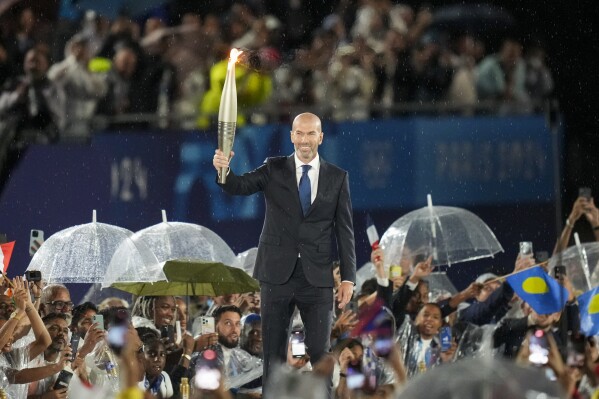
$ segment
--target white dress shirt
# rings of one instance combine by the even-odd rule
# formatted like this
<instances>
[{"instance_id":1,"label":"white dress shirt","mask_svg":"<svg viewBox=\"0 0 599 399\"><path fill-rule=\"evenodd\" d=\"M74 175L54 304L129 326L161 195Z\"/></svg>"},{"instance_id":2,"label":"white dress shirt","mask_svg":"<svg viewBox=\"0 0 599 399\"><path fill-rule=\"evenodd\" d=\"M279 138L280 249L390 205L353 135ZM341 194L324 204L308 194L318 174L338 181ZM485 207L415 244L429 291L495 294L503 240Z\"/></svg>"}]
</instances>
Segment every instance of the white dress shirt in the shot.
<instances>
[{"instance_id":1,"label":"white dress shirt","mask_svg":"<svg viewBox=\"0 0 599 399\"><path fill-rule=\"evenodd\" d=\"M315 199L317 194L320 162L319 154L317 153L316 157L311 161L307 165L310 165L311 167L308 172L308 176L310 180L311 188L311 205ZM294 153L295 164L296 174L296 182L299 189L299 184L303 171L302 166L307 164L298 158L297 153Z\"/></svg>"}]
</instances>

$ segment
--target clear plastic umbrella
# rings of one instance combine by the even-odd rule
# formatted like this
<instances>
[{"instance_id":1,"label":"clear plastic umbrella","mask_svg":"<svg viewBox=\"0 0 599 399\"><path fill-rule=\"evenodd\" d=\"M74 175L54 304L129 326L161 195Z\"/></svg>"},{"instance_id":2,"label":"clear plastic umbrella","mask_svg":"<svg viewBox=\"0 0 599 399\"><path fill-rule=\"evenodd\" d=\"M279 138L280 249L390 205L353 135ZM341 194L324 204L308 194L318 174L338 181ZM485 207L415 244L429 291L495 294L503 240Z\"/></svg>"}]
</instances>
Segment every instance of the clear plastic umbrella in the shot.
<instances>
[{"instance_id":1,"label":"clear plastic umbrella","mask_svg":"<svg viewBox=\"0 0 599 399\"><path fill-rule=\"evenodd\" d=\"M381 239L381 246L385 252L385 266L404 264L407 259L412 264L433 254L433 266L446 265L489 257L504 250L489 227L476 215L462 208L439 206L433 206L429 197L429 206L411 212L396 220L387 230Z\"/></svg>"},{"instance_id":2,"label":"clear plastic umbrella","mask_svg":"<svg viewBox=\"0 0 599 399\"><path fill-rule=\"evenodd\" d=\"M126 248L131 258L137 258L139 262L156 263L156 259L148 248L141 243L137 243L131 240L133 233L129 230L117 226L96 222L96 213L94 209L92 223L74 226L57 232L47 239L33 257L27 270L40 270L44 279L49 283L101 283L104 279L109 264L118 248Z\"/></svg>"},{"instance_id":3,"label":"clear plastic umbrella","mask_svg":"<svg viewBox=\"0 0 599 399\"><path fill-rule=\"evenodd\" d=\"M192 259L204 261L220 262L226 265L234 265L236 257L234 253L222 238L209 229L200 225L180 222L167 222L166 213L163 209L162 214L163 222L136 232L131 238L136 243L149 247L157 259L156 263L148 264L147 269L132 263L122 264L123 260L128 259L129 246L120 248L110 264L105 279L102 283L102 287L107 287L116 282L130 283L135 282L148 282L161 281L166 279L162 269L162 264L167 261L178 259Z\"/></svg>"},{"instance_id":4,"label":"clear plastic umbrella","mask_svg":"<svg viewBox=\"0 0 599 399\"><path fill-rule=\"evenodd\" d=\"M232 266L243 269L247 273L252 276L254 271L257 254L258 248L254 247L238 254L237 254L235 262Z\"/></svg>"},{"instance_id":5,"label":"clear plastic umbrella","mask_svg":"<svg viewBox=\"0 0 599 399\"><path fill-rule=\"evenodd\" d=\"M596 267L599 262L599 242L582 243L579 248L577 245L569 247L560 253L552 256L549 261L549 267L551 274L556 265L562 265L566 267L566 273L575 288L579 294L589 289L585 274L583 263L585 256L588 263L591 287L595 287L599 285L599 268Z\"/></svg>"},{"instance_id":6,"label":"clear plastic umbrella","mask_svg":"<svg viewBox=\"0 0 599 399\"><path fill-rule=\"evenodd\" d=\"M448 277L445 272L433 272L428 276L424 279L428 282L429 288L429 301L432 302L437 302L437 301L454 295L458 292L455 286Z\"/></svg>"},{"instance_id":7,"label":"clear plastic umbrella","mask_svg":"<svg viewBox=\"0 0 599 399\"><path fill-rule=\"evenodd\" d=\"M498 398L511 399L519 399L542 398L548 399L559 398L565 398L558 383L546 378L545 369L519 366L515 362L496 358L483 357L474 359L469 358L435 368L410 380L398 397L399 399L428 398L458 399L469 398L492 399Z\"/></svg>"}]
</instances>

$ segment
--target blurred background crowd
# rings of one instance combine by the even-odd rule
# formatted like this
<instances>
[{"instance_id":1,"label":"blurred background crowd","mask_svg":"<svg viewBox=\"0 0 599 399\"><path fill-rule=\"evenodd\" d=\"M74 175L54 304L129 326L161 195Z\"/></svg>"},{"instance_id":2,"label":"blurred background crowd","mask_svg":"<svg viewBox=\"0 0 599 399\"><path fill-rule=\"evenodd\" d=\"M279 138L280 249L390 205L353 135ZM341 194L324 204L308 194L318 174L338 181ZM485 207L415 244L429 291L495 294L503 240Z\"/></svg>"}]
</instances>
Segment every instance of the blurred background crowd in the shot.
<instances>
[{"instance_id":1,"label":"blurred background crowd","mask_svg":"<svg viewBox=\"0 0 599 399\"><path fill-rule=\"evenodd\" d=\"M268 123L286 118L297 106L319 109L319 115L339 121L442 111L464 114L480 112L529 113L540 109L555 87L547 65L544 44L539 38L513 35L517 25L513 17L501 8L487 5L459 5L432 8L424 5L397 4L389 0L339 1L316 7L309 2L208 2L158 1L135 8L111 1L101 7L93 2L64 0L58 4L15 6L3 11L0 38L0 83L3 87L0 110L4 118L18 119L16 129L41 128L50 142L61 137L85 138L96 115L95 122L119 125L196 128L208 128L214 125L229 51L232 47L246 49L246 57L238 68L237 79L241 123Z\"/></svg>"}]
</instances>

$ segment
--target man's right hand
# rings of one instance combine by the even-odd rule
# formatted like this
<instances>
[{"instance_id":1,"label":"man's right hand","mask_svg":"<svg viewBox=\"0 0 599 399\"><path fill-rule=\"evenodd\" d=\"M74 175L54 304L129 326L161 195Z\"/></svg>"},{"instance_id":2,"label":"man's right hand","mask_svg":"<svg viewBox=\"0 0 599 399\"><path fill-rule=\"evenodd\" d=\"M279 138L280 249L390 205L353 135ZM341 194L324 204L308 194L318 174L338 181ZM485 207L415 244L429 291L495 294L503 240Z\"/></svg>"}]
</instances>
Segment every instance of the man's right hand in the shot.
<instances>
[{"instance_id":1,"label":"man's right hand","mask_svg":"<svg viewBox=\"0 0 599 399\"><path fill-rule=\"evenodd\" d=\"M235 152L231 151L230 159L229 157L228 159L220 149L216 149L215 154L213 160L213 165L219 173L221 168L229 168L229 163L232 158L233 158Z\"/></svg>"},{"instance_id":2,"label":"man's right hand","mask_svg":"<svg viewBox=\"0 0 599 399\"><path fill-rule=\"evenodd\" d=\"M425 261L421 262L417 264L415 268L409 279L410 283L417 283L423 278L429 276L432 272L432 260L433 258L432 255Z\"/></svg>"},{"instance_id":3,"label":"man's right hand","mask_svg":"<svg viewBox=\"0 0 599 399\"><path fill-rule=\"evenodd\" d=\"M101 341L107 333L102 329L98 328L98 323L93 323L88 330L85 336L83 345L79 351L79 356L84 357L93 351L97 343Z\"/></svg>"}]
</instances>

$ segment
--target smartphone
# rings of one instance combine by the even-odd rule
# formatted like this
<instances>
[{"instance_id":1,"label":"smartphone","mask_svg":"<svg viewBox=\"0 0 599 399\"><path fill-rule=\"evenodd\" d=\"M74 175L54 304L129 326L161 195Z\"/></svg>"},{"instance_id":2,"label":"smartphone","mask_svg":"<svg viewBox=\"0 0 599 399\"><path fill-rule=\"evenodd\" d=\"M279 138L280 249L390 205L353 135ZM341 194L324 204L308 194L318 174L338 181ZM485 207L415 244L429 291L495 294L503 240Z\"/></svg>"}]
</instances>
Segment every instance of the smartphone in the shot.
<instances>
[{"instance_id":1,"label":"smartphone","mask_svg":"<svg viewBox=\"0 0 599 399\"><path fill-rule=\"evenodd\" d=\"M548 362L549 350L549 346L546 334L543 330L535 330L531 335L529 339L529 362L534 365L539 366L545 366Z\"/></svg>"},{"instance_id":2,"label":"smartphone","mask_svg":"<svg viewBox=\"0 0 599 399\"><path fill-rule=\"evenodd\" d=\"M374 351L377 356L385 358L389 355L393 347L394 343L394 333L393 329L394 325L393 320L386 317L386 314L384 314L380 317L383 321L374 320L377 325L375 331L376 335L375 335L373 344L374 346Z\"/></svg>"},{"instance_id":3,"label":"smartphone","mask_svg":"<svg viewBox=\"0 0 599 399\"><path fill-rule=\"evenodd\" d=\"M34 270L28 271L30 270L26 271L24 275L25 279L29 282L38 282L42 280L42 276L41 271Z\"/></svg>"},{"instance_id":4,"label":"smartphone","mask_svg":"<svg viewBox=\"0 0 599 399\"><path fill-rule=\"evenodd\" d=\"M588 199L586 200L590 200L592 197L592 192L590 187L580 187L579 190L579 197L582 197Z\"/></svg>"},{"instance_id":5,"label":"smartphone","mask_svg":"<svg viewBox=\"0 0 599 399\"><path fill-rule=\"evenodd\" d=\"M583 367L585 362L585 337L579 334L574 336L570 336L567 347L567 357L566 361L568 366L573 367Z\"/></svg>"},{"instance_id":6,"label":"smartphone","mask_svg":"<svg viewBox=\"0 0 599 399\"><path fill-rule=\"evenodd\" d=\"M161 327L160 332L161 330L161 338L165 338L167 339L167 343L174 343L175 341L174 330L174 326L170 325L166 325Z\"/></svg>"},{"instance_id":7,"label":"smartphone","mask_svg":"<svg viewBox=\"0 0 599 399\"><path fill-rule=\"evenodd\" d=\"M204 335L205 334L210 334L215 332L215 321L214 317L208 316L201 316L200 319L200 334Z\"/></svg>"},{"instance_id":8,"label":"smartphone","mask_svg":"<svg viewBox=\"0 0 599 399\"><path fill-rule=\"evenodd\" d=\"M120 355L121 351L125 344L128 330L128 327L124 325L113 325L108 328L106 337L108 344L111 349L116 355Z\"/></svg>"},{"instance_id":9,"label":"smartphone","mask_svg":"<svg viewBox=\"0 0 599 399\"><path fill-rule=\"evenodd\" d=\"M55 383L53 387L54 390L58 390L68 388L71 379L73 375L73 373L63 369L64 370L61 370Z\"/></svg>"},{"instance_id":10,"label":"smartphone","mask_svg":"<svg viewBox=\"0 0 599 399\"><path fill-rule=\"evenodd\" d=\"M93 323L98 323L97 329L102 330L106 329L105 328L103 315L99 314L95 314L92 318Z\"/></svg>"},{"instance_id":11,"label":"smartphone","mask_svg":"<svg viewBox=\"0 0 599 399\"><path fill-rule=\"evenodd\" d=\"M556 265L553 270L555 279L557 280L561 280L562 278L562 277L566 276L566 267L562 265Z\"/></svg>"},{"instance_id":12,"label":"smartphone","mask_svg":"<svg viewBox=\"0 0 599 399\"><path fill-rule=\"evenodd\" d=\"M402 273L402 267L398 265L391 265L390 267L390 271L389 275L392 280L392 278L401 277Z\"/></svg>"},{"instance_id":13,"label":"smartphone","mask_svg":"<svg viewBox=\"0 0 599 399\"><path fill-rule=\"evenodd\" d=\"M533 255L533 249L532 242L526 241L519 243L519 249L520 247L519 253L521 257L532 257Z\"/></svg>"},{"instance_id":14,"label":"smartphone","mask_svg":"<svg viewBox=\"0 0 599 399\"><path fill-rule=\"evenodd\" d=\"M30 256L33 256L44 242L44 232L41 230L32 229L30 233L30 243L29 252Z\"/></svg>"},{"instance_id":15,"label":"smartphone","mask_svg":"<svg viewBox=\"0 0 599 399\"><path fill-rule=\"evenodd\" d=\"M291 349L293 358L301 358L306 355L305 338L305 333L301 330L296 330L292 332L290 340Z\"/></svg>"},{"instance_id":16,"label":"smartphone","mask_svg":"<svg viewBox=\"0 0 599 399\"><path fill-rule=\"evenodd\" d=\"M451 327L447 326L445 326L440 329L440 333L441 351L444 352L448 351L451 347L452 343L452 336Z\"/></svg>"},{"instance_id":17,"label":"smartphone","mask_svg":"<svg viewBox=\"0 0 599 399\"><path fill-rule=\"evenodd\" d=\"M78 333L74 332L71 337L70 345L71 345L72 354L71 361L74 361L76 357L78 348L79 346L80 339L80 335Z\"/></svg>"},{"instance_id":18,"label":"smartphone","mask_svg":"<svg viewBox=\"0 0 599 399\"><path fill-rule=\"evenodd\" d=\"M195 387L204 390L216 390L220 386L221 376L221 372L218 366L218 361L216 351L209 349L201 353L196 364L194 383Z\"/></svg>"},{"instance_id":19,"label":"smartphone","mask_svg":"<svg viewBox=\"0 0 599 399\"><path fill-rule=\"evenodd\" d=\"M352 390L357 389L361 389L364 385L365 381L365 377L361 370L349 364L347 370L346 375L346 381L348 389Z\"/></svg>"}]
</instances>

